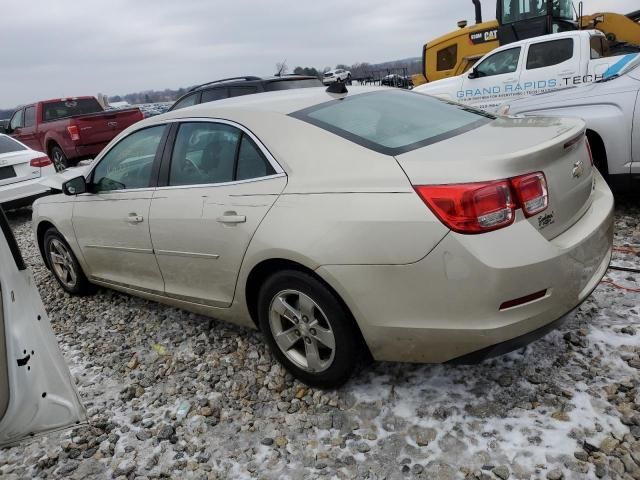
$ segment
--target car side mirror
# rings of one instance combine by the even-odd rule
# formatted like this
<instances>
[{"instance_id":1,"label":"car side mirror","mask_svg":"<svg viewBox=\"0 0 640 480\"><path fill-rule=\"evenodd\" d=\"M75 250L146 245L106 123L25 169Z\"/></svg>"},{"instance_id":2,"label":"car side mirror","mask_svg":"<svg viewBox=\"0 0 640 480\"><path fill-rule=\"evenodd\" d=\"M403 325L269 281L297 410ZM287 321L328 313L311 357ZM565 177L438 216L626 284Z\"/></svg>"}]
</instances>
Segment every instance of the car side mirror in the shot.
<instances>
[{"instance_id":1,"label":"car side mirror","mask_svg":"<svg viewBox=\"0 0 640 480\"><path fill-rule=\"evenodd\" d=\"M471 72L469 73L468 78L471 79L475 79L479 77L479 76L478 72L476 68L473 68Z\"/></svg>"},{"instance_id":2,"label":"car side mirror","mask_svg":"<svg viewBox=\"0 0 640 480\"><path fill-rule=\"evenodd\" d=\"M0 121L0 133L8 134L11 133L11 132L8 119L4 121Z\"/></svg>"},{"instance_id":3,"label":"car side mirror","mask_svg":"<svg viewBox=\"0 0 640 480\"><path fill-rule=\"evenodd\" d=\"M88 192L87 191L87 184L84 176L80 176L74 178L67 181L62 184L62 190L65 195L73 196Z\"/></svg>"}]
</instances>

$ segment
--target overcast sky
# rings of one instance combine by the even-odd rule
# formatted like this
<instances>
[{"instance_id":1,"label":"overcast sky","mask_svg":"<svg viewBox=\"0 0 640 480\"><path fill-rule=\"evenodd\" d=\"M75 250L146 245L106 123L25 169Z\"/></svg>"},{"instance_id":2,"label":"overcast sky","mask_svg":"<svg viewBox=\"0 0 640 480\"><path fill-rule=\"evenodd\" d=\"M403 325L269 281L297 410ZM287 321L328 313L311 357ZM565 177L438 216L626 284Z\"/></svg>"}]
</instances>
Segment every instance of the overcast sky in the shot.
<instances>
[{"instance_id":1,"label":"overcast sky","mask_svg":"<svg viewBox=\"0 0 640 480\"><path fill-rule=\"evenodd\" d=\"M420 56L423 42L456 28L456 22L461 19L474 20L472 0L310 0L228 1L196 0L31 0L27 2L3 1L0 10L0 109L40 99L100 93L115 95L151 89L177 88L229 76L253 74L264 75L275 73L275 63L286 59L291 70L296 66L324 67L366 61L371 63ZM606 10L627 13L638 8L638 0L585 0L586 13ZM484 18L495 18L495 0L484 0Z\"/></svg>"}]
</instances>

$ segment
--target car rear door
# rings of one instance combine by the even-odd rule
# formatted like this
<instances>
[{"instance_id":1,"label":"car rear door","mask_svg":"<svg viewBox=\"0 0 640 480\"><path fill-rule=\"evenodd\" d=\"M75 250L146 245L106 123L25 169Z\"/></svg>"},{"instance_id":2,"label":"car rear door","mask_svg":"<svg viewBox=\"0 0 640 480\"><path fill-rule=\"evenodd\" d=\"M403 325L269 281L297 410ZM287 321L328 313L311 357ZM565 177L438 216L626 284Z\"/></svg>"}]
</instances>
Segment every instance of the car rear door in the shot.
<instances>
[{"instance_id":1,"label":"car rear door","mask_svg":"<svg viewBox=\"0 0 640 480\"><path fill-rule=\"evenodd\" d=\"M46 314L32 275L27 269L3 211L0 209L0 296L0 447L34 435L73 425L86 420L86 415L68 368L57 345L57 341Z\"/></svg>"},{"instance_id":2,"label":"car rear door","mask_svg":"<svg viewBox=\"0 0 640 480\"><path fill-rule=\"evenodd\" d=\"M155 125L138 130L123 138L102 156L89 176L88 192L75 198L73 210L73 226L76 238L88 267L88 276L93 280L127 288L135 288L159 292L164 291L164 283L157 264L153 256L153 249L149 232L149 208L157 180L157 170L166 133L166 125Z\"/></svg>"},{"instance_id":3,"label":"car rear door","mask_svg":"<svg viewBox=\"0 0 640 480\"><path fill-rule=\"evenodd\" d=\"M553 40L530 42L527 46L526 58L520 78L520 82L524 95L531 95L558 88L573 85L577 82L582 83L586 78L581 73L580 56L580 45L577 38L562 38Z\"/></svg>"},{"instance_id":4,"label":"car rear door","mask_svg":"<svg viewBox=\"0 0 640 480\"><path fill-rule=\"evenodd\" d=\"M165 150L161 171L160 186L155 192L150 211L150 229L156 257L165 281L165 295L194 303L218 307L228 307L233 300L238 273L248 245L258 226L286 185L286 175L254 135L236 125L221 121L186 121L174 127L172 147Z\"/></svg>"}]
</instances>

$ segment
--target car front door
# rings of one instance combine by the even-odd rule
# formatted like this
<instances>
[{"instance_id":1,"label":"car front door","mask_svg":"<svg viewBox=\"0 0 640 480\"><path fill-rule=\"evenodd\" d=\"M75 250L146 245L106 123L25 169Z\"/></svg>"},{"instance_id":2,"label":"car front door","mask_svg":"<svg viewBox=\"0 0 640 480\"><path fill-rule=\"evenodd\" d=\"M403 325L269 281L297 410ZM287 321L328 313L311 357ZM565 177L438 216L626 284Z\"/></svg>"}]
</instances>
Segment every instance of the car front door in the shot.
<instances>
[{"instance_id":1,"label":"car front door","mask_svg":"<svg viewBox=\"0 0 640 480\"><path fill-rule=\"evenodd\" d=\"M165 294L170 297L199 304L226 308L233 300L238 273L249 242L260 223L286 185L286 177L275 161L250 132L229 123L204 121L176 124L173 148L166 149L161 170L160 186L154 194L150 214L150 229L156 257L165 281Z\"/></svg>"},{"instance_id":2,"label":"car front door","mask_svg":"<svg viewBox=\"0 0 640 480\"><path fill-rule=\"evenodd\" d=\"M487 57L474 68L471 73L463 75L462 89L457 95L457 101L477 107L490 110L498 107L504 100L519 97L522 93L522 88L519 83L520 70L519 65L521 54L521 47L513 47L495 53Z\"/></svg>"},{"instance_id":3,"label":"car front door","mask_svg":"<svg viewBox=\"0 0 640 480\"><path fill-rule=\"evenodd\" d=\"M21 109L16 110L12 116L9 123L10 135L18 140L22 141L23 136L22 131L24 124L24 108L19 108Z\"/></svg>"},{"instance_id":4,"label":"car front door","mask_svg":"<svg viewBox=\"0 0 640 480\"><path fill-rule=\"evenodd\" d=\"M0 297L0 447L37 434L73 425L86 420L86 415L68 368L60 351L33 278L23 260L4 213L0 207Z\"/></svg>"},{"instance_id":5,"label":"car front door","mask_svg":"<svg viewBox=\"0 0 640 480\"><path fill-rule=\"evenodd\" d=\"M31 105L24 108L23 126L20 132L19 140L31 148L37 151L42 151L42 147L38 140L36 132L36 109L35 105Z\"/></svg>"},{"instance_id":6,"label":"car front door","mask_svg":"<svg viewBox=\"0 0 640 480\"><path fill-rule=\"evenodd\" d=\"M88 268L88 276L92 280L118 286L158 292L164 291L164 283L154 256L149 230L149 208L156 185L161 153L167 127L163 125L156 125L133 132L116 143L99 161L88 177L88 192L76 198L73 211L73 227L83 256Z\"/></svg>"}]
</instances>

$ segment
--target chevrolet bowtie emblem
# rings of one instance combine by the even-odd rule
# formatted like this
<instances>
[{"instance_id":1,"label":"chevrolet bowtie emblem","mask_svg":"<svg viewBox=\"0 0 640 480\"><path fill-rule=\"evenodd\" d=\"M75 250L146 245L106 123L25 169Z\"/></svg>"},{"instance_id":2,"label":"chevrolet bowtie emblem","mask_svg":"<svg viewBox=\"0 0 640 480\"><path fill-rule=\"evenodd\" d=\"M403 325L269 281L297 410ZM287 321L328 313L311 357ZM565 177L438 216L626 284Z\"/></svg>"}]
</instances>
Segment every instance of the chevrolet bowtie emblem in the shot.
<instances>
[{"instance_id":1,"label":"chevrolet bowtie emblem","mask_svg":"<svg viewBox=\"0 0 640 480\"><path fill-rule=\"evenodd\" d=\"M584 168L583 161L579 161L575 162L572 170L572 174L573 178L577 178L581 177L584 172Z\"/></svg>"}]
</instances>

